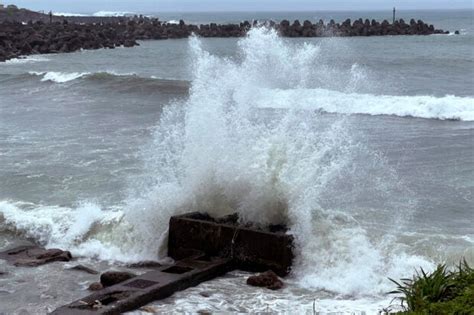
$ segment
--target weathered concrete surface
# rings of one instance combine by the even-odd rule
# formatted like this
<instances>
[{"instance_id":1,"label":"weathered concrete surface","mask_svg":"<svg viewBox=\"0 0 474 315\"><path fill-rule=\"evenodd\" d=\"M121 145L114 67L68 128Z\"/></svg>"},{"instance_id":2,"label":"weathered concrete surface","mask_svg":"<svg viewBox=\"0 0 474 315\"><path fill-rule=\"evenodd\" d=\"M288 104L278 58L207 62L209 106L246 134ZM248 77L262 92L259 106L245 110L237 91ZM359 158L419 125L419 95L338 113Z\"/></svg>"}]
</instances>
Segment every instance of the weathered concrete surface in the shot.
<instances>
[{"instance_id":1,"label":"weathered concrete surface","mask_svg":"<svg viewBox=\"0 0 474 315\"><path fill-rule=\"evenodd\" d=\"M59 249L46 249L36 246L20 246L0 253L0 259L6 260L7 262L16 266L29 267L33 267L42 265L53 262L60 261L65 262L70 261L72 257L71 253L67 251L63 251Z\"/></svg>"},{"instance_id":2,"label":"weathered concrete surface","mask_svg":"<svg viewBox=\"0 0 474 315\"><path fill-rule=\"evenodd\" d=\"M178 260L188 255L194 251L201 251L211 257L215 256L232 258L235 268L250 271L261 271L272 270L281 276L287 275L291 268L293 257L293 236L286 234L285 230L270 232L271 227L267 231L239 226L231 221L222 223L202 214L194 213L181 216L171 217L169 227L168 255L174 259Z\"/></svg>"},{"instance_id":3,"label":"weathered concrete surface","mask_svg":"<svg viewBox=\"0 0 474 315\"><path fill-rule=\"evenodd\" d=\"M209 260L203 256L195 256L195 257L182 260L178 262L173 266L162 267L158 270L149 272L113 286L106 288L58 309L51 313L55 315L86 315L91 314L112 315L134 310L153 301L165 298L176 292L225 274L233 268L230 259L215 258Z\"/></svg>"},{"instance_id":4,"label":"weathered concrete surface","mask_svg":"<svg viewBox=\"0 0 474 315\"><path fill-rule=\"evenodd\" d=\"M89 296L57 309L52 314L58 315L105 314L116 314L137 309L153 301L165 298L176 292L225 274L229 271L236 269L264 271L270 269L283 276L287 274L290 270L293 258L293 236L286 234L285 228L281 226L270 226L266 230L239 226L237 214L218 219L200 213L193 213L170 218L168 255L176 260L175 265L159 267L156 271L152 271L100 290L100 284L95 284L89 289L98 291ZM269 272L257 279L256 285L263 285L272 289L282 288L283 284L274 272ZM102 285L107 286L102 280L103 274L101 278Z\"/></svg>"}]
</instances>

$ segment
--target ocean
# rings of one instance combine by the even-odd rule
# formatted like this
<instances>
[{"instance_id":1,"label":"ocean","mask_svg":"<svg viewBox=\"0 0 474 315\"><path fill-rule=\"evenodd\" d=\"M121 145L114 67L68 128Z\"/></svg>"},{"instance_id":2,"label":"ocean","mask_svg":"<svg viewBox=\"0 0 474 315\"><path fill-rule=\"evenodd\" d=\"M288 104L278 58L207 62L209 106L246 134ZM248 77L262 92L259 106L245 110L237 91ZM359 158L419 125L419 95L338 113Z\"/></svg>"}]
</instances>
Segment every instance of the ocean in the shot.
<instances>
[{"instance_id":1,"label":"ocean","mask_svg":"<svg viewBox=\"0 0 474 315\"><path fill-rule=\"evenodd\" d=\"M238 211L246 221L287 224L296 241L294 266L283 290L276 292L249 287L244 283L249 273L237 271L151 304L161 313L226 312L264 312L294 314L374 314L391 304L393 285L387 278L409 278L419 266L431 271L439 262L455 263L464 258L474 265L474 41L473 10L460 11L399 11L397 17L419 19L451 32L459 30L462 35L334 38L283 38L264 28L255 28L244 38L143 41L139 47L32 56L0 64L0 250L29 241L70 251L80 262L101 271L112 269L127 270L125 263L157 259L166 263L166 239L169 216L194 211L207 211L218 216ZM43 314L88 294L87 286L98 277L66 270L77 262L66 264L55 263L36 268L16 268L0 262L0 314ZM338 23L347 18L391 19L390 12L168 13L159 16L164 20L183 20L190 23L280 19L335 19Z\"/></svg>"}]
</instances>

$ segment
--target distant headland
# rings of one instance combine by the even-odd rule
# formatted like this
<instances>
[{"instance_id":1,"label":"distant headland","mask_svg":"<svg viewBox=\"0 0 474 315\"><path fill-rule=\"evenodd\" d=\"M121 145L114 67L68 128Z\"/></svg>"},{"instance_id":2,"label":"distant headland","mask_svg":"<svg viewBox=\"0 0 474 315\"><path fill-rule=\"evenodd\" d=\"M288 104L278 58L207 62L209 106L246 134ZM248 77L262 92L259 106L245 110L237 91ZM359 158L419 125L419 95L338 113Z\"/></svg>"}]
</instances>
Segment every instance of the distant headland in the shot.
<instances>
[{"instance_id":1,"label":"distant headland","mask_svg":"<svg viewBox=\"0 0 474 315\"><path fill-rule=\"evenodd\" d=\"M213 23L197 25L187 24L182 20L177 23L162 22L157 18L138 16L109 17L87 16L58 16L51 13L47 14L19 8L13 5L5 6L0 4L0 62L26 55L71 52L83 49L115 48L120 46L131 47L138 45L137 40L152 40L185 38L193 34L203 37L243 37L251 27L259 25L257 21L245 21L238 24L217 24ZM420 20L411 19L407 24L403 19L395 20L395 13L392 23L385 20L381 22L375 20L363 19L352 21L348 19L339 24L332 20L326 23L322 20L316 23L307 20L302 23L298 20L291 23L287 20L283 20L278 23L266 20L265 25L275 29L284 37L337 37L360 36L415 35L448 34L448 31L441 30Z\"/></svg>"}]
</instances>

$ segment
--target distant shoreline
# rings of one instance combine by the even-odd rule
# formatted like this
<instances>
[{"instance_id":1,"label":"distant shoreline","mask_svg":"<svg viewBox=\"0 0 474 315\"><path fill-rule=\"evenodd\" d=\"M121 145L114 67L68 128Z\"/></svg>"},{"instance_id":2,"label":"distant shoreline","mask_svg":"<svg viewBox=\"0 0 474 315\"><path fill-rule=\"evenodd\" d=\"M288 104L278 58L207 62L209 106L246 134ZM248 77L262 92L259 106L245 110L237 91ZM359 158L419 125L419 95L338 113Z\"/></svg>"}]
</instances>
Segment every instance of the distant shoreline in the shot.
<instances>
[{"instance_id":1,"label":"distant shoreline","mask_svg":"<svg viewBox=\"0 0 474 315\"><path fill-rule=\"evenodd\" d=\"M193 34L203 37L213 37L224 38L245 36L249 29L260 24L256 21L246 21L239 23L218 24L214 23L204 24L186 24L183 20L170 22L163 22L156 18L152 18L141 15L115 17L89 16L58 16L50 14L45 14L25 9L19 9L13 5L6 8L0 7L0 22L3 26L0 30L0 62L26 55L57 53L65 53L85 49L115 48L120 46L131 47L138 45L137 40L156 40L182 38L186 38ZM292 23L284 18L281 22L268 21L264 23L267 27L275 29L282 37L335 37L417 35L449 34L449 32L438 29L420 20L411 19L407 24L403 19L395 20L391 23L386 20L380 21L359 18L355 20L347 19L341 23L337 23L333 18L328 23L320 19L317 23L306 20L302 22L296 20Z\"/></svg>"}]
</instances>

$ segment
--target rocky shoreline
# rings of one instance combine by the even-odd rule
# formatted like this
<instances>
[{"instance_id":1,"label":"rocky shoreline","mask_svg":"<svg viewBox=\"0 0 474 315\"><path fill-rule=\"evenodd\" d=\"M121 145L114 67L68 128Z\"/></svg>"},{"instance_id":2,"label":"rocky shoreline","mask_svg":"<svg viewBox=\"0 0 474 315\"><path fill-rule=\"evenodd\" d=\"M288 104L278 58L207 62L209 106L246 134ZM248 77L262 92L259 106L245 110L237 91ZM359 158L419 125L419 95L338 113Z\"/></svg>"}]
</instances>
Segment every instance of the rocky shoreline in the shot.
<instances>
[{"instance_id":1,"label":"rocky shoreline","mask_svg":"<svg viewBox=\"0 0 474 315\"><path fill-rule=\"evenodd\" d=\"M259 25L256 21L251 23L247 21L237 24L230 24L220 25L215 23L198 25L188 24L181 20L178 24L163 22L156 18L140 17L65 17L51 16L18 8L14 13L5 15L0 9L0 62L26 55L72 52L83 49L113 48L122 46L131 47L138 45L137 40L158 40L165 39L186 38L193 34L203 37L244 37L250 28ZM341 23L337 23L332 19L328 24L321 20L315 24L307 20L302 23L297 20L292 23L286 19L278 23L271 21L266 22L267 26L276 29L283 37L329 37L407 35L417 35L448 34L449 32L437 29L433 25L429 25L422 21L413 19L408 23L401 19L391 23L385 20L382 22L358 19L354 21L348 19Z\"/></svg>"}]
</instances>

